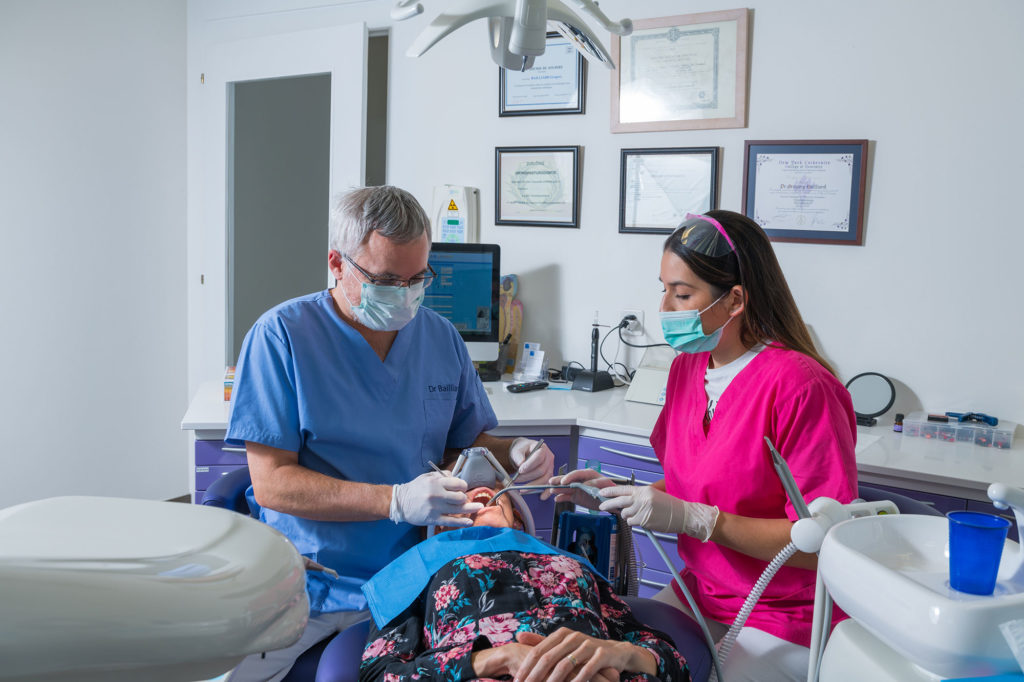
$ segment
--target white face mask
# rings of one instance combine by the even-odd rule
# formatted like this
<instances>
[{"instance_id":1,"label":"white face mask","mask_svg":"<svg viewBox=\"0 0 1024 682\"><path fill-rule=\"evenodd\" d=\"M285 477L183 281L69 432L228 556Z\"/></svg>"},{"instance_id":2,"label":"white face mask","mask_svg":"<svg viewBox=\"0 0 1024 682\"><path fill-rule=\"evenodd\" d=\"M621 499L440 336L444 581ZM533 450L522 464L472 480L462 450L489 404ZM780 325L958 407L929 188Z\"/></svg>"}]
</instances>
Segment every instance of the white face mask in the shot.
<instances>
[{"instance_id":1,"label":"white face mask","mask_svg":"<svg viewBox=\"0 0 1024 682\"><path fill-rule=\"evenodd\" d=\"M338 283L354 317L359 323L374 331L398 331L408 324L415 316L424 298L425 287L422 282L405 287L385 286L365 282L361 284L360 302L358 306L352 304L340 282Z\"/></svg>"}]
</instances>

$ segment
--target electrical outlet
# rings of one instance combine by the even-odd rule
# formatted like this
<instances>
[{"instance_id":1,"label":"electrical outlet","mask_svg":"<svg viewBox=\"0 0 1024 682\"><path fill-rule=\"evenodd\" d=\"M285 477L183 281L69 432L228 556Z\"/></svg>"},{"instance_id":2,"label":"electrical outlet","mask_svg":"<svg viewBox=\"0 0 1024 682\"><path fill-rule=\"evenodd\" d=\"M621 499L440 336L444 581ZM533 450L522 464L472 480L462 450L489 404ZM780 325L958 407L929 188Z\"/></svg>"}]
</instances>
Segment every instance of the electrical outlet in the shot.
<instances>
[{"instance_id":1,"label":"electrical outlet","mask_svg":"<svg viewBox=\"0 0 1024 682\"><path fill-rule=\"evenodd\" d=\"M637 320L630 320L627 327L622 329L623 336L632 336L634 337L643 336L644 332L644 311L641 309L624 309L621 311L620 320L628 315L634 315Z\"/></svg>"}]
</instances>

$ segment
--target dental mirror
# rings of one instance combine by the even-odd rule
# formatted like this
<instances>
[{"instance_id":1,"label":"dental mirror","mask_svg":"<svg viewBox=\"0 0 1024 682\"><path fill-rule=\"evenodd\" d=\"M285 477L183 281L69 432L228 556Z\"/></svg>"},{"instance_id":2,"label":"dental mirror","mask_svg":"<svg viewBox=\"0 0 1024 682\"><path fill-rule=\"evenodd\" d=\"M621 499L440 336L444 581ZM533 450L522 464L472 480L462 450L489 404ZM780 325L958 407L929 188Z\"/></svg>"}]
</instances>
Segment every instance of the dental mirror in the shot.
<instances>
[{"instance_id":1,"label":"dental mirror","mask_svg":"<svg viewBox=\"0 0 1024 682\"><path fill-rule=\"evenodd\" d=\"M852 402L858 425L873 426L877 423L877 418L883 414L891 408L895 399L895 388L892 382L884 375L874 372L865 372L854 377L845 385L851 395Z\"/></svg>"}]
</instances>

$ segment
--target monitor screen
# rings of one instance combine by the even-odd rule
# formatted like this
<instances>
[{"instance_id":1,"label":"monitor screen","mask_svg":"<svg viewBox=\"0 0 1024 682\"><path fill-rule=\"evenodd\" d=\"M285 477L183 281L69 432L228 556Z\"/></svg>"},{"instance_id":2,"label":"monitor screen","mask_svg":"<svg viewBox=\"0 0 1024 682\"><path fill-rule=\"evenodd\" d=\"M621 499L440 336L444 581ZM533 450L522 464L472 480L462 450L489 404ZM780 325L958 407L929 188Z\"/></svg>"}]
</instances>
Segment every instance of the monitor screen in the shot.
<instances>
[{"instance_id":1,"label":"monitor screen","mask_svg":"<svg viewBox=\"0 0 1024 682\"><path fill-rule=\"evenodd\" d=\"M438 275L431 286L426 289L423 305L433 310L450 321L466 342L498 342L500 247L493 244L433 243L428 262Z\"/></svg>"}]
</instances>

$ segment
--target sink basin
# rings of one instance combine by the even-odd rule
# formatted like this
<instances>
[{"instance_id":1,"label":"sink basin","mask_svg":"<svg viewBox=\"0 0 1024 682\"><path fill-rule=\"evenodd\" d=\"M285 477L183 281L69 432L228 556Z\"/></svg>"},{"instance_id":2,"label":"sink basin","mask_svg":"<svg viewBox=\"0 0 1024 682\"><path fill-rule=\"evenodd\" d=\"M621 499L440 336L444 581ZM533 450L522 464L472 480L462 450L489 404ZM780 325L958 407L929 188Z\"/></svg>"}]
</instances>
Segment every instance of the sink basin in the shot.
<instances>
[{"instance_id":1,"label":"sink basin","mask_svg":"<svg viewBox=\"0 0 1024 682\"><path fill-rule=\"evenodd\" d=\"M920 667L945 678L990 675L1021 671L998 627L1000 623L1021 619L1024 614L1024 580L1020 571L1021 556L1018 544L1008 540L1004 548L994 595L980 596L958 592L949 587L948 552L948 521L945 517L909 515L885 515L858 518L835 525L824 540L819 559L819 572L836 603L869 632Z\"/></svg>"}]
</instances>

